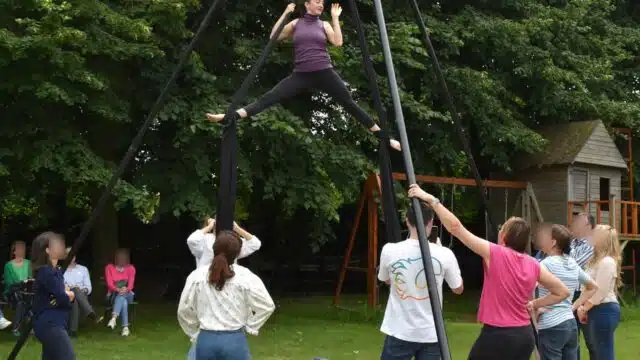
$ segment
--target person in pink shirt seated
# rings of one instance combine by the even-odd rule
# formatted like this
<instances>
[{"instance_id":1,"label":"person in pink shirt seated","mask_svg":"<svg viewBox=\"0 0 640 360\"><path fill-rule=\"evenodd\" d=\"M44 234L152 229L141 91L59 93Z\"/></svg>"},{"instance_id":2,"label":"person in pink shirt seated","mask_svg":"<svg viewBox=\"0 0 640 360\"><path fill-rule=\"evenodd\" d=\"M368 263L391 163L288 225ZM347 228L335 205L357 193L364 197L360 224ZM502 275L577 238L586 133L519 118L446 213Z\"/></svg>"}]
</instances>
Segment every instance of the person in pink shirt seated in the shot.
<instances>
[{"instance_id":1,"label":"person in pink shirt seated","mask_svg":"<svg viewBox=\"0 0 640 360\"><path fill-rule=\"evenodd\" d=\"M134 266L130 262L130 255L128 249L118 249L115 254L114 264L108 264L105 268L105 279L108 291L108 299L113 305L111 318L107 326L115 330L117 317L120 316L122 328L121 336L127 336L130 334L128 318L128 306L133 302L136 271Z\"/></svg>"},{"instance_id":2,"label":"person in pink shirt seated","mask_svg":"<svg viewBox=\"0 0 640 360\"><path fill-rule=\"evenodd\" d=\"M484 325L469 355L468 360L529 360L533 352L535 343L534 330L530 321L530 311L556 304L570 296L569 289L557 278L526 252L529 244L531 230L529 224L524 219L513 217L506 221L499 231L498 244L492 243L473 234L464 227L456 216L443 206L437 198L421 189L417 184L410 185L409 196L418 198L432 207L446 229L474 252L483 258L484 279L477 320ZM529 303L537 283L549 290L549 294L535 302ZM531 309L531 304L535 304L536 309Z\"/></svg>"}]
</instances>

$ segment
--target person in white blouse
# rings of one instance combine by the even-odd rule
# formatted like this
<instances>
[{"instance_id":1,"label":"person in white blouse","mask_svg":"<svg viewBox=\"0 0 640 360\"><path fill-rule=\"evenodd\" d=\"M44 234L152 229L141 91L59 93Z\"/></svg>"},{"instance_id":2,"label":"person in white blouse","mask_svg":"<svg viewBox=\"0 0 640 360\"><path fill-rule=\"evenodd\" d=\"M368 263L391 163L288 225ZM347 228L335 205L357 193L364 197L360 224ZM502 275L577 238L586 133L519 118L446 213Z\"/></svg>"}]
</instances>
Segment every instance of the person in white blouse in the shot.
<instances>
[{"instance_id":1,"label":"person in white blouse","mask_svg":"<svg viewBox=\"0 0 640 360\"><path fill-rule=\"evenodd\" d=\"M215 219L211 218L206 218L203 228L196 230L188 237L187 242L189 249L196 260L196 267L209 266L213 258L213 246L216 237L215 232ZM255 236L244 229L234 222L234 226L233 230L240 236L243 241L242 250L237 259L245 258L261 248L261 241Z\"/></svg>"},{"instance_id":2,"label":"person in white blouse","mask_svg":"<svg viewBox=\"0 0 640 360\"><path fill-rule=\"evenodd\" d=\"M213 259L213 245L216 241L215 228L216 222L214 218L206 218L202 228L195 231L188 237L187 242L190 251L194 257L196 262L196 268L204 267L207 268L210 266ZM239 235L243 242L238 259L247 257L261 248L261 241L255 236L244 229L234 222L234 231ZM195 360L195 345L193 345L188 352L187 360ZM192 343L196 340L192 338Z\"/></svg>"},{"instance_id":3,"label":"person in white blouse","mask_svg":"<svg viewBox=\"0 0 640 360\"><path fill-rule=\"evenodd\" d=\"M199 360L223 359L228 360L247 360L251 359L245 332L251 335L256 335L274 311L275 306L262 280L248 269L235 263L246 243L242 241L237 233L230 231L220 231L213 246L214 259L209 267L200 266L189 275L181 295L177 313L179 323L186 335L196 339L195 358Z\"/></svg>"},{"instance_id":4,"label":"person in white blouse","mask_svg":"<svg viewBox=\"0 0 640 360\"><path fill-rule=\"evenodd\" d=\"M580 321L586 325L585 336L591 340L587 342L590 359L607 360L615 360L614 343L614 333L620 320L620 306L617 299L617 293L621 283L621 254L617 230L608 225L596 225L590 240L594 249L593 256L587 264L587 272L595 281L599 288L593 295L588 296L583 292L579 300L587 301L583 305L578 307L577 311Z\"/></svg>"}]
</instances>

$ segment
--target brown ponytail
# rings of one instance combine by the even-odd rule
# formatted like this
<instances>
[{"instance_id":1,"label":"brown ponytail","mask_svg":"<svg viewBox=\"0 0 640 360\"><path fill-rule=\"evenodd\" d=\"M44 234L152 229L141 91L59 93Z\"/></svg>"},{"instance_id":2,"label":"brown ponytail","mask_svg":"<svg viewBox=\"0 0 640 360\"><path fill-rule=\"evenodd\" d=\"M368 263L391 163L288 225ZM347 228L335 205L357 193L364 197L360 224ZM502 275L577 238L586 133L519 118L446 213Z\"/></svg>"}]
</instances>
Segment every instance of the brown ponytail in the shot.
<instances>
[{"instance_id":1,"label":"brown ponytail","mask_svg":"<svg viewBox=\"0 0 640 360\"><path fill-rule=\"evenodd\" d=\"M231 231L221 231L216 238L213 246L214 258L209 268L209 276L208 281L210 285L215 285L215 288L219 291L221 290L228 279L232 278L235 274L231 266L234 262L239 254L242 245L242 241L236 233Z\"/></svg>"}]
</instances>

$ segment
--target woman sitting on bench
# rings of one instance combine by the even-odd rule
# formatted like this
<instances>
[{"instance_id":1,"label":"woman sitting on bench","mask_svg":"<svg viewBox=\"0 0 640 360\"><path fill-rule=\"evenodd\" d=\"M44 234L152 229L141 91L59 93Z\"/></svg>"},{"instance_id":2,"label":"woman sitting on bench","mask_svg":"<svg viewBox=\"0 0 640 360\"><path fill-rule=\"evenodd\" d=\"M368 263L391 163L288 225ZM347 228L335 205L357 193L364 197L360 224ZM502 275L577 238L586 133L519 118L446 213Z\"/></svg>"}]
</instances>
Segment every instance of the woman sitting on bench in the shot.
<instances>
[{"instance_id":1,"label":"woman sitting on bench","mask_svg":"<svg viewBox=\"0 0 640 360\"><path fill-rule=\"evenodd\" d=\"M8 301L10 306L15 310L13 321L13 327L12 331L14 335L19 336L19 331L21 323L26 313L26 308L23 300L21 294L26 281L32 277L31 264L30 260L25 258L26 254L26 244L22 241L16 241L12 243L10 252L11 260L5 264L3 273L4 285L4 294ZM0 329L7 323L0 320Z\"/></svg>"},{"instance_id":2,"label":"woman sitting on bench","mask_svg":"<svg viewBox=\"0 0 640 360\"><path fill-rule=\"evenodd\" d=\"M120 316L122 328L122 336L129 336L128 306L133 302L134 296L134 287L136 271L134 266L130 264L130 255L128 249L118 249L115 254L114 264L107 265L105 269L105 279L108 291L108 300L113 306L111 318L107 326L115 330L117 317Z\"/></svg>"}]
</instances>

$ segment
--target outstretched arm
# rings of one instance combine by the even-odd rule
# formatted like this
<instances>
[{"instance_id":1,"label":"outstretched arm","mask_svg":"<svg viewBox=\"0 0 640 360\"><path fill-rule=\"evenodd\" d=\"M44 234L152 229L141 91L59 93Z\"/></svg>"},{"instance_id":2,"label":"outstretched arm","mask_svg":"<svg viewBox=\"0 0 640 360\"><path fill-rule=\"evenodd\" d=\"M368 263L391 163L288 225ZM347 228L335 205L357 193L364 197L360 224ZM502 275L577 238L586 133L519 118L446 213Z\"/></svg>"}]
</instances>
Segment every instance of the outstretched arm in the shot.
<instances>
[{"instance_id":1,"label":"outstretched arm","mask_svg":"<svg viewBox=\"0 0 640 360\"><path fill-rule=\"evenodd\" d=\"M482 257L487 265L489 265L490 253L490 242L475 235L465 228L457 217L440 203L433 195L427 193L416 184L411 184L409 191L409 197L415 197L423 201L432 207L438 217L444 226L452 235L460 240L466 246L474 252Z\"/></svg>"},{"instance_id":2,"label":"outstretched arm","mask_svg":"<svg viewBox=\"0 0 640 360\"><path fill-rule=\"evenodd\" d=\"M295 9L295 4L291 3L287 7L279 19L273 27L270 34L270 38L273 38L277 30L282 23L287 20L289 16ZM289 38L293 33L293 29L297 20L293 20L286 25L285 26L280 34L277 39L279 41Z\"/></svg>"}]
</instances>

